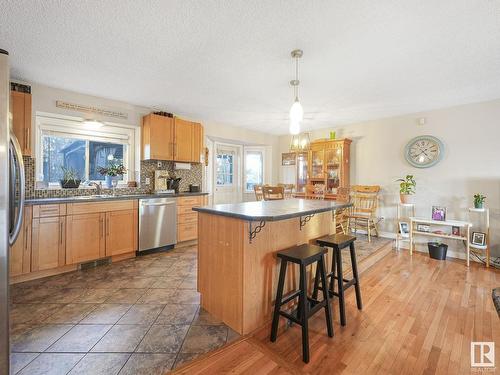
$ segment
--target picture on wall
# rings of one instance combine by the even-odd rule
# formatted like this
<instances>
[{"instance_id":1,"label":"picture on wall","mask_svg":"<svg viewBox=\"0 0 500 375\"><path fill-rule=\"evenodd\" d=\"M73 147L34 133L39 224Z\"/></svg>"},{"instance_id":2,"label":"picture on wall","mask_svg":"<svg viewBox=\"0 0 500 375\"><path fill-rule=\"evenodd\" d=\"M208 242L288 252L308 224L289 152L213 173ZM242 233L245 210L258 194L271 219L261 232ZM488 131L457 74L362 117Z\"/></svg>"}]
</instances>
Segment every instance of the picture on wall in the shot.
<instances>
[{"instance_id":1,"label":"picture on wall","mask_svg":"<svg viewBox=\"0 0 500 375\"><path fill-rule=\"evenodd\" d=\"M446 219L446 207L436 206L432 206L432 220L441 221L445 221Z\"/></svg>"},{"instance_id":2,"label":"picture on wall","mask_svg":"<svg viewBox=\"0 0 500 375\"><path fill-rule=\"evenodd\" d=\"M293 153L282 153L282 166L291 166L296 164L296 154L292 152Z\"/></svg>"},{"instance_id":3,"label":"picture on wall","mask_svg":"<svg viewBox=\"0 0 500 375\"><path fill-rule=\"evenodd\" d=\"M472 238L471 242L473 245L484 246L486 241L486 234L481 232L472 232Z\"/></svg>"}]
</instances>

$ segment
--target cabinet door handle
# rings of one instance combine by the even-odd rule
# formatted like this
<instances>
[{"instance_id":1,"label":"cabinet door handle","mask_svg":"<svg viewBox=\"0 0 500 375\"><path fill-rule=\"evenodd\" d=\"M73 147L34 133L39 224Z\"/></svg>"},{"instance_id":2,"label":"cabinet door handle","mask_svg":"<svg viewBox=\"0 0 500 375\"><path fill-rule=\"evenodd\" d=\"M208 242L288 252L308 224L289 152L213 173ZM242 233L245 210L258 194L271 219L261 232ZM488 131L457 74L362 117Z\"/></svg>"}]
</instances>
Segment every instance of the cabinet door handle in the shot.
<instances>
[{"instance_id":1,"label":"cabinet door handle","mask_svg":"<svg viewBox=\"0 0 500 375\"><path fill-rule=\"evenodd\" d=\"M109 216L107 218L106 227L107 235L108 237L110 232Z\"/></svg>"},{"instance_id":2,"label":"cabinet door handle","mask_svg":"<svg viewBox=\"0 0 500 375\"><path fill-rule=\"evenodd\" d=\"M100 238L104 237L103 236L103 220L101 217L100 219L99 222L100 220L99 230Z\"/></svg>"},{"instance_id":3,"label":"cabinet door handle","mask_svg":"<svg viewBox=\"0 0 500 375\"><path fill-rule=\"evenodd\" d=\"M28 248L28 239L29 229L28 225L26 225L25 232L25 238L24 240L25 250L29 249Z\"/></svg>"},{"instance_id":4,"label":"cabinet door handle","mask_svg":"<svg viewBox=\"0 0 500 375\"><path fill-rule=\"evenodd\" d=\"M62 246L63 242L63 223L61 220L60 225L60 243Z\"/></svg>"},{"instance_id":5,"label":"cabinet door handle","mask_svg":"<svg viewBox=\"0 0 500 375\"><path fill-rule=\"evenodd\" d=\"M31 140L30 139L30 128L28 128L30 127L26 128L26 132L27 134L25 142L26 140L26 149L30 149Z\"/></svg>"}]
</instances>

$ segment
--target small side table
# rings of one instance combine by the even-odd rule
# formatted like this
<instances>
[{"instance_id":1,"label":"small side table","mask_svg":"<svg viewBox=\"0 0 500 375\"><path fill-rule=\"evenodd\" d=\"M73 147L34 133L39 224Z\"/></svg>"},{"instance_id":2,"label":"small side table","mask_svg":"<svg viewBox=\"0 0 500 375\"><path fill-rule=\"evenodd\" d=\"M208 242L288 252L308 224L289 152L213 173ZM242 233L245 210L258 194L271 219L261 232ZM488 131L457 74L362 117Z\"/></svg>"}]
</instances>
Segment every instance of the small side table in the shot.
<instances>
[{"instance_id":1,"label":"small side table","mask_svg":"<svg viewBox=\"0 0 500 375\"><path fill-rule=\"evenodd\" d=\"M439 221L425 218L415 217L410 217L410 253L411 255L414 247L414 239L415 235L421 235L434 237L438 237L448 239L460 240L464 242L466 249L466 258L467 268L470 264L470 228L473 226L470 222L454 220ZM423 231L419 231L416 229L418 224L425 224L427 225L451 227L456 226L465 229L465 234L461 231L460 235L456 235L445 233L436 233Z\"/></svg>"},{"instance_id":2,"label":"small side table","mask_svg":"<svg viewBox=\"0 0 500 375\"><path fill-rule=\"evenodd\" d=\"M489 234L490 222L489 217L490 217L488 208L483 208L479 209L475 208L468 208L469 219L471 219L472 214L481 215L485 216L485 226L484 231L485 229L486 238L485 245L476 245L470 242L470 247L473 252L477 251L484 251L486 256L486 267L489 268L490 258L490 249Z\"/></svg>"},{"instance_id":3,"label":"small side table","mask_svg":"<svg viewBox=\"0 0 500 375\"><path fill-rule=\"evenodd\" d=\"M399 225L401 222L407 222L410 228L410 217L415 217L415 204L411 203L398 203L397 210L397 217L396 240L396 249L399 250L401 242L405 241L409 241L409 233L401 233Z\"/></svg>"}]
</instances>

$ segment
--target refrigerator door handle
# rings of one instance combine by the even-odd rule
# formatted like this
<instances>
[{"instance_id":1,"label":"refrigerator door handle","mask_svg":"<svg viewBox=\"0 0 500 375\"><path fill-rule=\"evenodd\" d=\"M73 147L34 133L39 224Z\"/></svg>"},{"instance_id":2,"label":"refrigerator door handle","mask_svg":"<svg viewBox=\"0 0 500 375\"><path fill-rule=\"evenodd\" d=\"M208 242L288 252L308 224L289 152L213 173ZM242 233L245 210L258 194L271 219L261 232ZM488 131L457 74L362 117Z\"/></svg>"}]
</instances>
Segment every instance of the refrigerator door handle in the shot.
<instances>
[{"instance_id":1,"label":"refrigerator door handle","mask_svg":"<svg viewBox=\"0 0 500 375\"><path fill-rule=\"evenodd\" d=\"M21 229L23 218L25 202L25 183L24 164L20 145L17 139L12 131L10 133L10 141L13 147L14 152L15 156L11 161L17 168L17 174L19 177L19 189L20 193L19 198L19 205L18 214L15 220L12 231L9 235L9 244L13 245L17 238ZM9 184L11 184L10 189L15 192L16 180L12 179Z\"/></svg>"}]
</instances>

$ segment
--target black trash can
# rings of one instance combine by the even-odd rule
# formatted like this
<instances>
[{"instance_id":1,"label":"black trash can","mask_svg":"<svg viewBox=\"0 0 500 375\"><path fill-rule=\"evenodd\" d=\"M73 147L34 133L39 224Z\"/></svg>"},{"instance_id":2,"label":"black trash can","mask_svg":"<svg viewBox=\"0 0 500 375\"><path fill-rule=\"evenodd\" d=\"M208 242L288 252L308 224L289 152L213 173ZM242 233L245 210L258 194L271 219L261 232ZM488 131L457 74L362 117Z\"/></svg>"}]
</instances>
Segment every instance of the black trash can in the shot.
<instances>
[{"instance_id":1,"label":"black trash can","mask_svg":"<svg viewBox=\"0 0 500 375\"><path fill-rule=\"evenodd\" d=\"M446 260L448 245L443 243L435 242L428 242L428 248L430 257L437 260Z\"/></svg>"}]
</instances>

